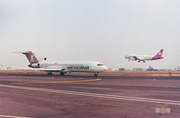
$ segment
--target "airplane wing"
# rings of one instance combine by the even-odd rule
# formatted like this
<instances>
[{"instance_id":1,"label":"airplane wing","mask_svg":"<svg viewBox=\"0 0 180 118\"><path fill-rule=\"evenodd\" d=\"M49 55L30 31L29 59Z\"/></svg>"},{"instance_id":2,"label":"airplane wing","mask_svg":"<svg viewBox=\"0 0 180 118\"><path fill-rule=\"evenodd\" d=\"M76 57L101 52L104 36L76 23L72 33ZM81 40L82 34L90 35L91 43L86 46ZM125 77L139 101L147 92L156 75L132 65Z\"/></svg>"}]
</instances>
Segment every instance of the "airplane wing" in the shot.
<instances>
[{"instance_id":1,"label":"airplane wing","mask_svg":"<svg viewBox=\"0 0 180 118\"><path fill-rule=\"evenodd\" d=\"M136 56L133 56L133 57L135 60L144 61L144 58L140 58Z\"/></svg>"},{"instance_id":2,"label":"airplane wing","mask_svg":"<svg viewBox=\"0 0 180 118\"><path fill-rule=\"evenodd\" d=\"M132 57L136 60L137 60L139 59L135 56Z\"/></svg>"},{"instance_id":3,"label":"airplane wing","mask_svg":"<svg viewBox=\"0 0 180 118\"><path fill-rule=\"evenodd\" d=\"M63 68L57 68L59 69L55 68L54 69L52 68L41 68L38 70L48 72L60 72L66 70Z\"/></svg>"}]
</instances>

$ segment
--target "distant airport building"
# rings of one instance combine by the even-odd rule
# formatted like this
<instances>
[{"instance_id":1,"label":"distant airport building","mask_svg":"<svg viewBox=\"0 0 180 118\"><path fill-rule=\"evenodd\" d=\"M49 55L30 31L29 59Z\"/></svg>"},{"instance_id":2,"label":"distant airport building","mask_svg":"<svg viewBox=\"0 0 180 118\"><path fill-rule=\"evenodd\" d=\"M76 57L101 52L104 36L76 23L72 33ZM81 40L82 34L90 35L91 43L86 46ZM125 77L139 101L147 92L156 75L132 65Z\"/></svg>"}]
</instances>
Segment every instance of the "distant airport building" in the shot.
<instances>
[{"instance_id":1,"label":"distant airport building","mask_svg":"<svg viewBox=\"0 0 180 118\"><path fill-rule=\"evenodd\" d=\"M145 69L141 68L135 68L132 70L137 71L143 71Z\"/></svg>"}]
</instances>

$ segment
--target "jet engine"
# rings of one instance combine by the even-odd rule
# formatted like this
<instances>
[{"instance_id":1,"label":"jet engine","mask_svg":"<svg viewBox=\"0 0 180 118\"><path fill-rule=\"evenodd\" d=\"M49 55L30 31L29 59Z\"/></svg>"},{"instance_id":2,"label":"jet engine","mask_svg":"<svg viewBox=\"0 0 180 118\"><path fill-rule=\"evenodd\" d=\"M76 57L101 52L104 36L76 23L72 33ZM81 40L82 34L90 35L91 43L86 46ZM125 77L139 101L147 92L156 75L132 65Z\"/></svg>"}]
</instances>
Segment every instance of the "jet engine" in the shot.
<instances>
[{"instance_id":1,"label":"jet engine","mask_svg":"<svg viewBox=\"0 0 180 118\"><path fill-rule=\"evenodd\" d=\"M136 61L136 59L135 58L131 58L131 61Z\"/></svg>"},{"instance_id":2,"label":"jet engine","mask_svg":"<svg viewBox=\"0 0 180 118\"><path fill-rule=\"evenodd\" d=\"M36 63L28 65L28 67L35 68L40 68L40 64L39 63Z\"/></svg>"}]
</instances>

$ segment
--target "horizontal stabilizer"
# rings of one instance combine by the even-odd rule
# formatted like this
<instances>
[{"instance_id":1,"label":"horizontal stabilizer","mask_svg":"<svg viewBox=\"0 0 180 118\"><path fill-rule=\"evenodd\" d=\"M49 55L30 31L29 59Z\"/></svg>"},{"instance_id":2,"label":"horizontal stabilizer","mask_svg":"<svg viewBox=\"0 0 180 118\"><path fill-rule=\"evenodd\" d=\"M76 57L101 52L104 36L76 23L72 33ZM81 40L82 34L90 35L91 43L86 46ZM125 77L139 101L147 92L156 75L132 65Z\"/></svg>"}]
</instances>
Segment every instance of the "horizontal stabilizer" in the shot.
<instances>
[{"instance_id":1,"label":"horizontal stabilizer","mask_svg":"<svg viewBox=\"0 0 180 118\"><path fill-rule=\"evenodd\" d=\"M26 54L30 54L28 53L36 54L31 52L32 51L27 51L25 52L11 52L13 53L17 53Z\"/></svg>"},{"instance_id":2,"label":"horizontal stabilizer","mask_svg":"<svg viewBox=\"0 0 180 118\"><path fill-rule=\"evenodd\" d=\"M39 63L39 62L35 56L33 55L35 54L30 51L26 51L24 52L11 52L14 53L21 53L25 55L30 63L30 64Z\"/></svg>"}]
</instances>

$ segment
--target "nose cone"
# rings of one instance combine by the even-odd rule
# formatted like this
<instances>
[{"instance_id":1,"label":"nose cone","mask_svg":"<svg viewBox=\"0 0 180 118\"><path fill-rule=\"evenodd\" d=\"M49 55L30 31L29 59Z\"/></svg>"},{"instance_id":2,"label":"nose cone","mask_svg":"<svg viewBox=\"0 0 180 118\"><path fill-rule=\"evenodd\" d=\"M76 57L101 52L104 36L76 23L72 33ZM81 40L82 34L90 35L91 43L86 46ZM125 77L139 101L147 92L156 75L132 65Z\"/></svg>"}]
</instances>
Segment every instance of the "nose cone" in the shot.
<instances>
[{"instance_id":1,"label":"nose cone","mask_svg":"<svg viewBox=\"0 0 180 118\"><path fill-rule=\"evenodd\" d=\"M109 67L105 66L103 67L103 71L108 70L108 68Z\"/></svg>"}]
</instances>

